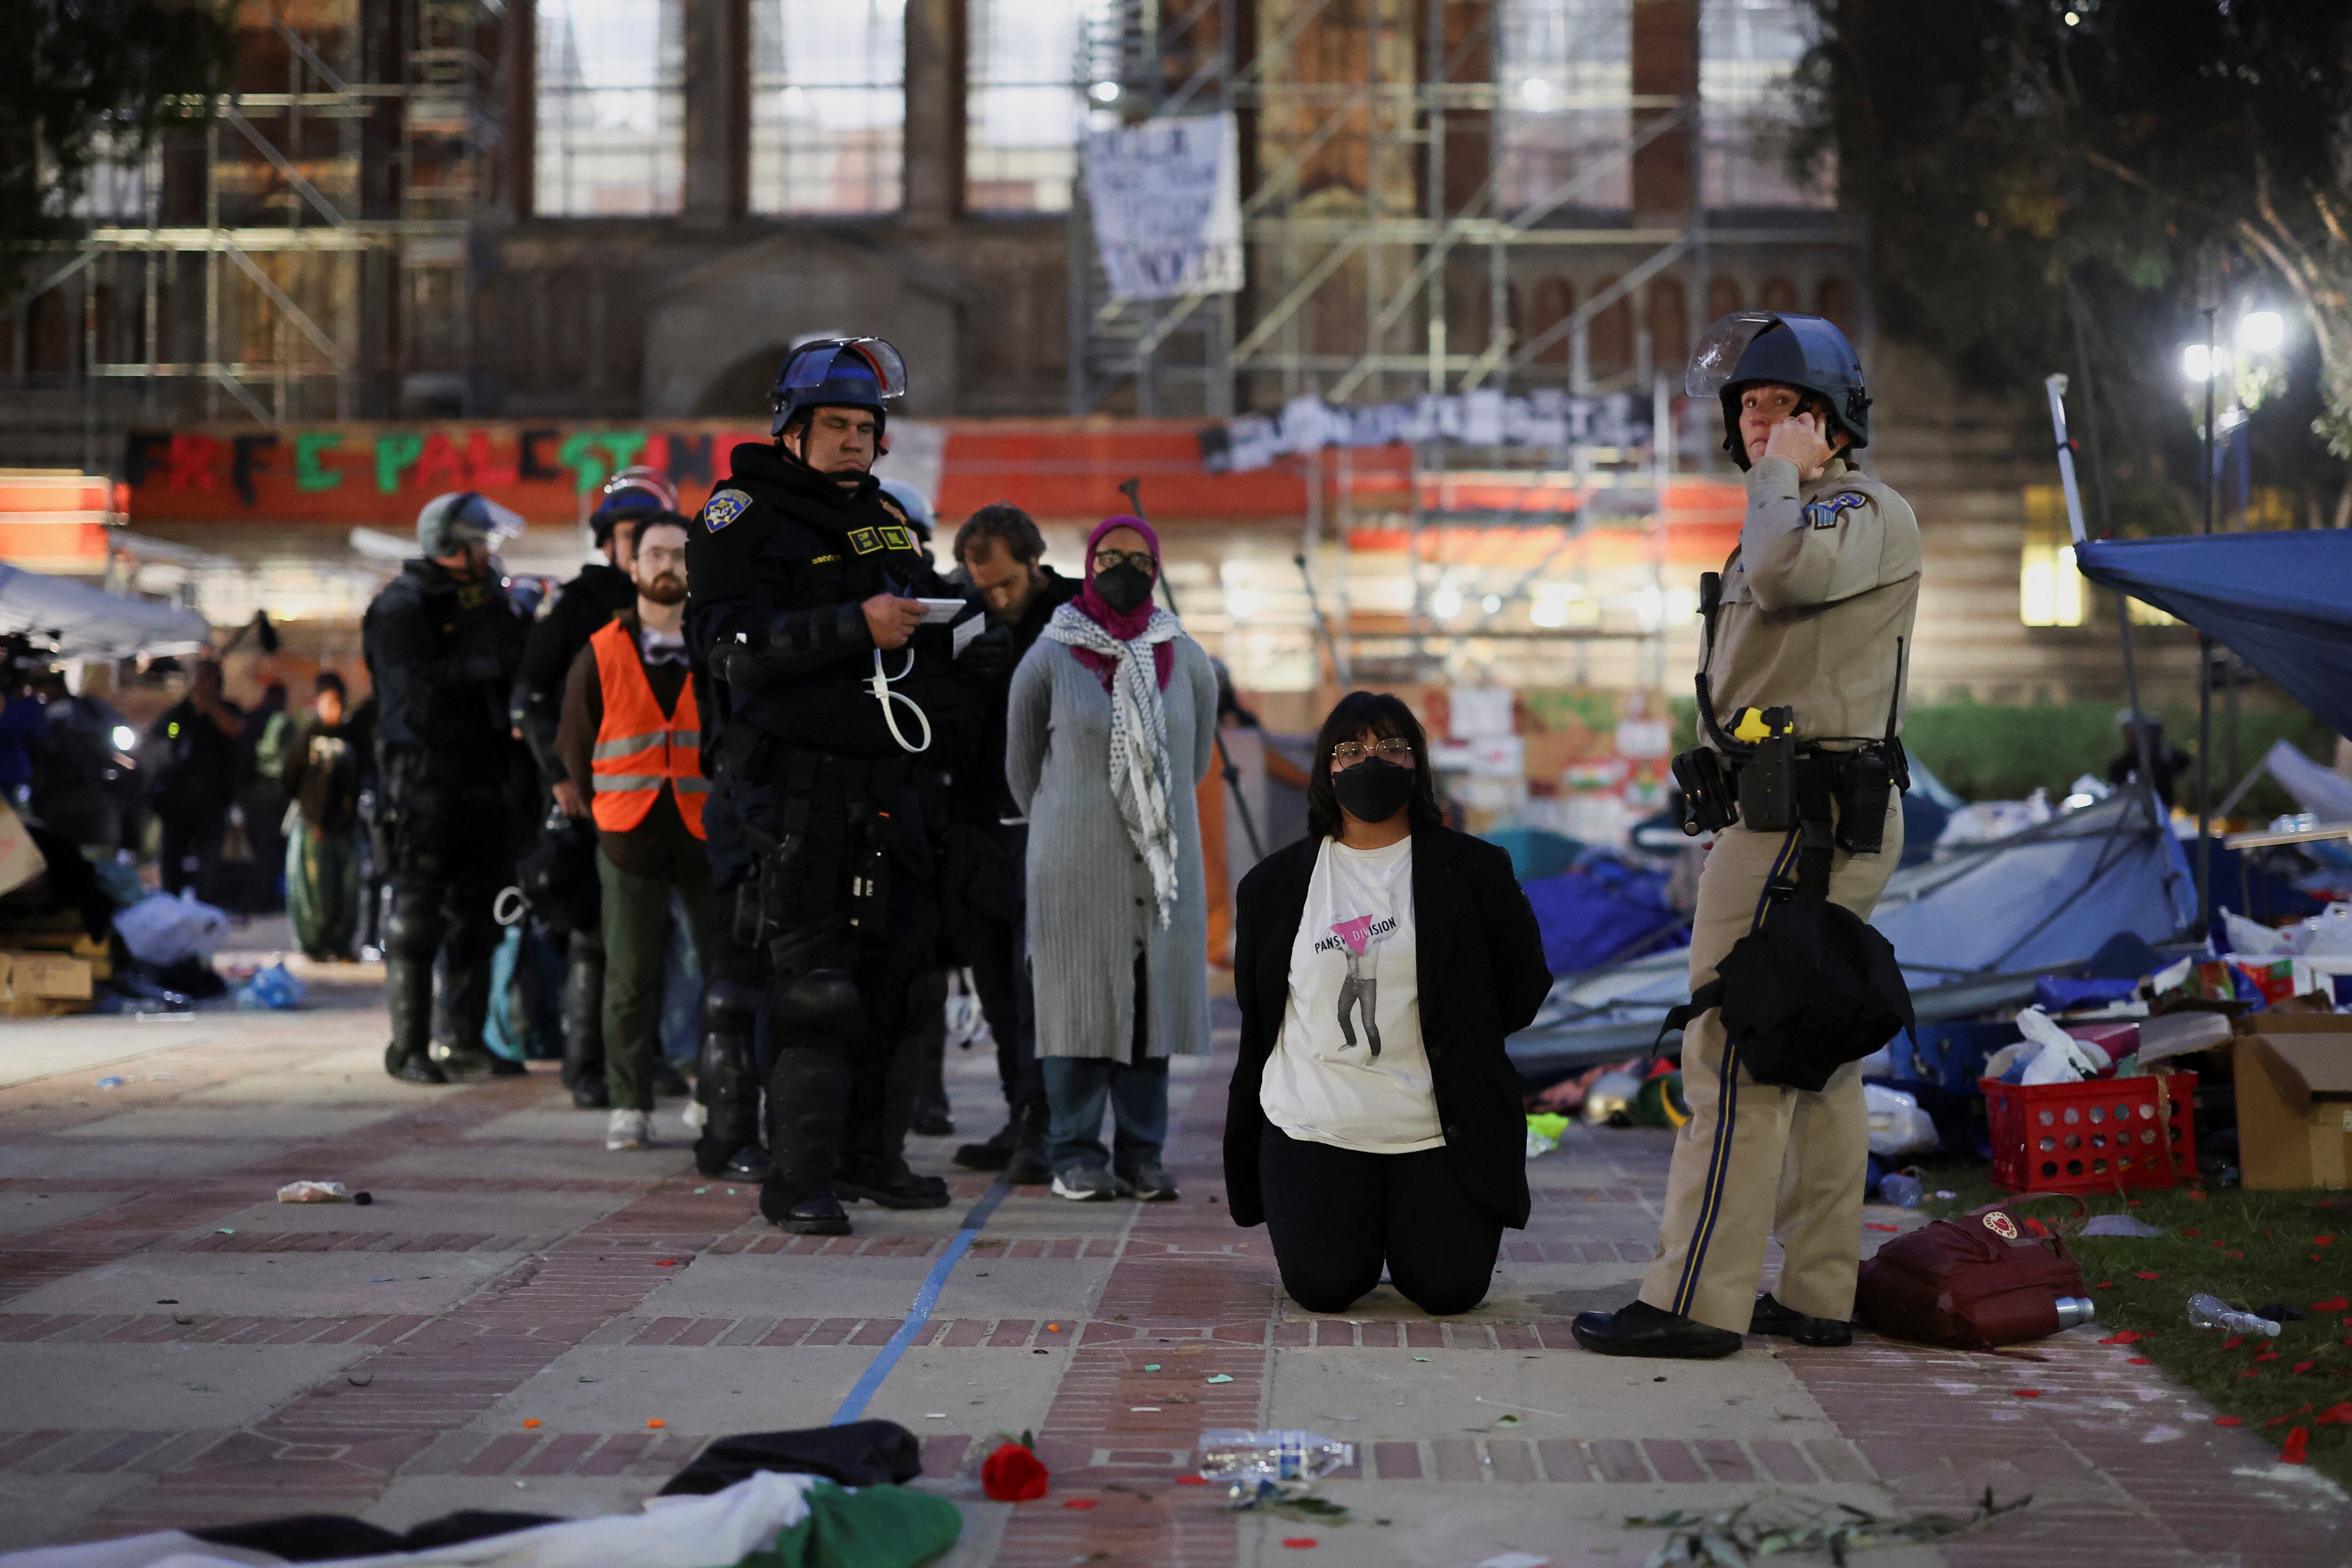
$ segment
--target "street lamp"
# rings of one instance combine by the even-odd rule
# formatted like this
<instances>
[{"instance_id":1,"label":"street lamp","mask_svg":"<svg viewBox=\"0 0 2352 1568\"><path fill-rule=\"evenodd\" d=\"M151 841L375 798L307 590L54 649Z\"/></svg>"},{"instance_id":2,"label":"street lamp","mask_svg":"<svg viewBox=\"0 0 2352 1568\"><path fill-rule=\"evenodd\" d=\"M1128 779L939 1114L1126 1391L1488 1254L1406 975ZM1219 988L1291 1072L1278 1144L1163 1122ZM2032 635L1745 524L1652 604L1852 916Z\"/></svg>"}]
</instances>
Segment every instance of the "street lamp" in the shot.
<instances>
[{"instance_id":1,"label":"street lamp","mask_svg":"<svg viewBox=\"0 0 2352 1568\"><path fill-rule=\"evenodd\" d=\"M2184 379L2193 383L2210 382L2215 372L2214 353L2207 343L2190 343L2182 348L2180 357L2181 369Z\"/></svg>"},{"instance_id":2,"label":"street lamp","mask_svg":"<svg viewBox=\"0 0 2352 1568\"><path fill-rule=\"evenodd\" d=\"M2283 317L2276 311L2258 310L2247 313L2240 319L2235 334L2237 346L2250 353L2263 354L2275 352L2283 346L2284 331Z\"/></svg>"}]
</instances>

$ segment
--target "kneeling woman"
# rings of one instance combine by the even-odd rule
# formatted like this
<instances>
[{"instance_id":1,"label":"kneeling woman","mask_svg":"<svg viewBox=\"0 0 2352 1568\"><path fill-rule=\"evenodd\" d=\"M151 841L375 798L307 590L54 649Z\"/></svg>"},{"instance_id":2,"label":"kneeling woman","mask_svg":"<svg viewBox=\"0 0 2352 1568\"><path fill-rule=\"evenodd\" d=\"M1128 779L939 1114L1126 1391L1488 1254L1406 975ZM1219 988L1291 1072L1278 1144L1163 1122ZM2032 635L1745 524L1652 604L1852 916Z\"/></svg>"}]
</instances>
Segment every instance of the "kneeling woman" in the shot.
<instances>
[{"instance_id":1,"label":"kneeling woman","mask_svg":"<svg viewBox=\"0 0 2352 1568\"><path fill-rule=\"evenodd\" d=\"M1238 1225L1266 1223L1286 1292L1308 1311L1339 1313L1388 1275L1401 1293L1433 1315L1468 1312L1486 1297L1504 1228L1523 1227L1529 1210L1520 1082L1505 1055L1504 1037L1529 1023L1551 985L1532 912L1503 850L1444 826L1435 800L1423 729L1406 705L1393 696L1360 692L1346 695L1321 727L1308 790L1309 836L1255 866L1237 892L1234 976L1243 1034L1225 1119L1224 1167L1231 1211Z\"/></svg>"}]
</instances>

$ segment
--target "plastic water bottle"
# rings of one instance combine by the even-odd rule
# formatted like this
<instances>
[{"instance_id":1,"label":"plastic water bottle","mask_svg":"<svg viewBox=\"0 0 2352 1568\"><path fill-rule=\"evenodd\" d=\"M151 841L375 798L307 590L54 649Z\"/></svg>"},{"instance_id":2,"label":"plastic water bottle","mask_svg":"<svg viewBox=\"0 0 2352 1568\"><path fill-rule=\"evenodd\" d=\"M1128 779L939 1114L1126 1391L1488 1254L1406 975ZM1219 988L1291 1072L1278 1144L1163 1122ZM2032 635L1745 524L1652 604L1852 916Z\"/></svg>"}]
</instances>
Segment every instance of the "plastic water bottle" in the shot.
<instances>
[{"instance_id":1,"label":"plastic water bottle","mask_svg":"<svg viewBox=\"0 0 2352 1568\"><path fill-rule=\"evenodd\" d=\"M1199 1472L1207 1479L1230 1481L1243 1489L1253 1489L1260 1482L1308 1482L1355 1462L1355 1445L1328 1438L1315 1432L1293 1429L1265 1431L1236 1429L1208 1429L1202 1433L1199 1455Z\"/></svg>"},{"instance_id":2,"label":"plastic water bottle","mask_svg":"<svg viewBox=\"0 0 2352 1568\"><path fill-rule=\"evenodd\" d=\"M1906 1209L1916 1207L1923 1199L1923 1186L1918 1178L1904 1172L1895 1172L1883 1176L1879 1184L1878 1194L1881 1200Z\"/></svg>"},{"instance_id":3,"label":"plastic water bottle","mask_svg":"<svg viewBox=\"0 0 2352 1568\"><path fill-rule=\"evenodd\" d=\"M2189 1321L2197 1329L2221 1330L2236 1334L2275 1338L2282 1332L2278 1323L2252 1313L2235 1310L2211 1294L2199 1293L2189 1299L2187 1305Z\"/></svg>"}]
</instances>

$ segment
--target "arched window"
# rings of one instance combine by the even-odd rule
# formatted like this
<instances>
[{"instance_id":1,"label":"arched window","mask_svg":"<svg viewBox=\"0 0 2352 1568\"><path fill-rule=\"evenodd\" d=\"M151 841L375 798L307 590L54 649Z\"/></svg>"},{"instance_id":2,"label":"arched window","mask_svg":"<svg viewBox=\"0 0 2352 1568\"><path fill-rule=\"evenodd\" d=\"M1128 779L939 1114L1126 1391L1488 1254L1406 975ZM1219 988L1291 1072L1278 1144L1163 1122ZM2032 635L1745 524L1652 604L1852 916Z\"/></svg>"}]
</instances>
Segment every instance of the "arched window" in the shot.
<instances>
[{"instance_id":1,"label":"arched window","mask_svg":"<svg viewBox=\"0 0 2352 1568\"><path fill-rule=\"evenodd\" d=\"M1760 288L1759 303L1762 309L1773 312L1796 312L1800 310L1798 291L1794 284L1786 277L1767 278Z\"/></svg>"},{"instance_id":2,"label":"arched window","mask_svg":"<svg viewBox=\"0 0 2352 1568\"><path fill-rule=\"evenodd\" d=\"M1631 367L1633 361L1633 331L1630 301L1622 297L1592 317L1589 329L1590 363L1595 375L1612 374ZM1609 289L1618 281L1615 277L1603 278L1595 294Z\"/></svg>"},{"instance_id":3,"label":"arched window","mask_svg":"<svg viewBox=\"0 0 2352 1568\"><path fill-rule=\"evenodd\" d=\"M1848 279L1833 276L1821 279L1816 291L1816 313L1829 319L1850 336L1858 329L1853 306L1854 297L1853 286Z\"/></svg>"},{"instance_id":4,"label":"arched window","mask_svg":"<svg viewBox=\"0 0 2352 1568\"><path fill-rule=\"evenodd\" d=\"M1652 343L1653 363L1663 372L1682 365L1689 355L1687 335L1686 296L1683 282L1670 277L1654 279L1648 288L1647 319Z\"/></svg>"},{"instance_id":5,"label":"arched window","mask_svg":"<svg viewBox=\"0 0 2352 1568\"><path fill-rule=\"evenodd\" d=\"M545 215L586 216L666 214L679 211L683 186L685 80L684 0L538 0L534 210Z\"/></svg>"},{"instance_id":6,"label":"arched window","mask_svg":"<svg viewBox=\"0 0 2352 1568\"><path fill-rule=\"evenodd\" d=\"M754 212L845 214L893 212L901 205L905 56L903 0L751 0L752 56L750 204Z\"/></svg>"},{"instance_id":7,"label":"arched window","mask_svg":"<svg viewBox=\"0 0 2352 1568\"><path fill-rule=\"evenodd\" d=\"M1742 291L1737 278L1718 274L1710 277L1707 292L1707 316L1711 322L1741 308Z\"/></svg>"}]
</instances>

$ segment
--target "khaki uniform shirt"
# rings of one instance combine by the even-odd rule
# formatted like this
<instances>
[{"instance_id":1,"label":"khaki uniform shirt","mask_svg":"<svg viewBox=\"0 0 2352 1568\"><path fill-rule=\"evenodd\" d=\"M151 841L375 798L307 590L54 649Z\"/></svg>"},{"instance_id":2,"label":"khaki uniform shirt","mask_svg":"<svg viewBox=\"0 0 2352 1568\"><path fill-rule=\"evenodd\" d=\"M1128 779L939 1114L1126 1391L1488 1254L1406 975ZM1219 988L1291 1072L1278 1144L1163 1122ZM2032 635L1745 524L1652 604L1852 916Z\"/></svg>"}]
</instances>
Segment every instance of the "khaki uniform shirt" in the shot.
<instances>
[{"instance_id":1,"label":"khaki uniform shirt","mask_svg":"<svg viewBox=\"0 0 2352 1568\"><path fill-rule=\"evenodd\" d=\"M1705 672L1717 720L1728 731L1740 707L1791 706L1798 737L1830 741L1877 739L1900 729L1902 695L1922 567L1920 532L1910 507L1888 486L1832 457L1821 479L1804 485L1793 462L1769 455L1754 463L1747 477L1748 498L1739 545L1727 564L1716 632Z\"/></svg>"}]
</instances>

